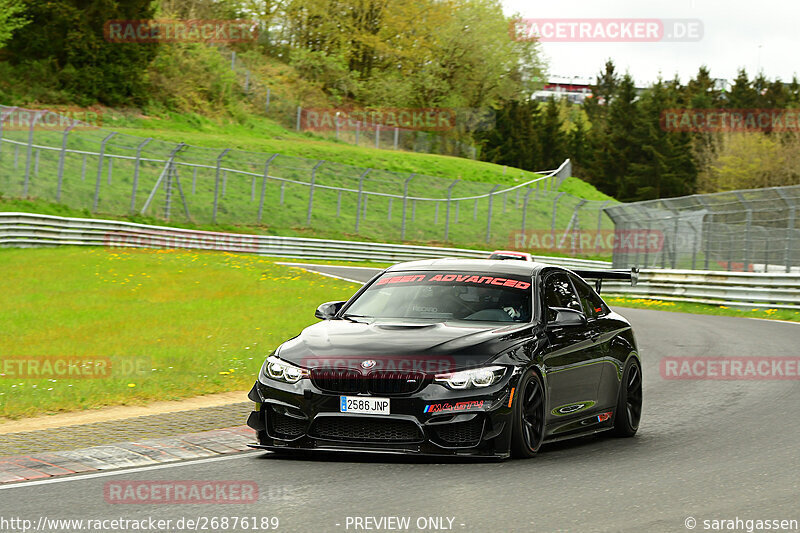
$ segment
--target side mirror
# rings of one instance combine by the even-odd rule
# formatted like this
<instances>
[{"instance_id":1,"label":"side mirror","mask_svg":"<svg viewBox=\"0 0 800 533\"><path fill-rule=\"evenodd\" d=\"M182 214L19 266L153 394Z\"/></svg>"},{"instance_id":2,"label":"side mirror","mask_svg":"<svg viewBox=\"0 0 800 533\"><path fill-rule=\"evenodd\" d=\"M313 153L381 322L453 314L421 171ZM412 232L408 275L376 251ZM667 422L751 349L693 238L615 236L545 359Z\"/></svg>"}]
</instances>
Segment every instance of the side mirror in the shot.
<instances>
[{"instance_id":1,"label":"side mirror","mask_svg":"<svg viewBox=\"0 0 800 533\"><path fill-rule=\"evenodd\" d=\"M556 313L555 318L547 324L547 328L550 329L585 325L587 322L586 316L582 312L568 308L556 307L558 308L550 308L550 310Z\"/></svg>"},{"instance_id":2,"label":"side mirror","mask_svg":"<svg viewBox=\"0 0 800 533\"><path fill-rule=\"evenodd\" d=\"M315 312L315 317L322 320L328 320L333 318L338 312L346 302L344 301L333 301L331 302L327 302L320 305Z\"/></svg>"}]
</instances>

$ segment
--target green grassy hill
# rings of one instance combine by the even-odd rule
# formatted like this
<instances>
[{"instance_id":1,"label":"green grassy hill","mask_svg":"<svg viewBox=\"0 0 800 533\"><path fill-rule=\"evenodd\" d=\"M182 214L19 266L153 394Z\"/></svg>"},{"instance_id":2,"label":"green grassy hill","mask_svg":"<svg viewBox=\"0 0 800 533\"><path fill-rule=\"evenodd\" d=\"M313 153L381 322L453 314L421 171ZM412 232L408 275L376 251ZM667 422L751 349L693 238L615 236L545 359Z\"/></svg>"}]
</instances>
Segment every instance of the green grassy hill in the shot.
<instances>
[{"instance_id":1,"label":"green grassy hill","mask_svg":"<svg viewBox=\"0 0 800 533\"><path fill-rule=\"evenodd\" d=\"M489 202L485 199L451 202L450 227L445 240L446 203L419 200L406 203L406 236L401 233L402 200L371 195L362 206L357 233L355 227L357 194L316 187L311 224L306 223L309 186L270 180L266 181L264 213L260 225L257 218L265 159L273 153L281 154L270 166L270 176L307 182L315 159L327 161L317 173L316 185L356 189L359 176L365 167L374 169L365 182L364 190L389 194L402 194L404 180L412 173L418 174L409 184L409 196L421 198L446 198L448 186L455 180L461 180L453 190L453 198L487 194L495 184L503 190L536 178L536 174L508 167L456 157L369 148L328 141L311 134L293 132L264 117L252 116L241 122L227 122L189 114L160 117L127 116L119 112L109 112L104 121L104 131L80 131L70 135L64 165L64 176L60 201L56 202L59 151L33 150L27 199L22 185L27 166L27 131L6 131L5 138L18 144L4 143L0 158L0 209L82 216L108 216L164 224L165 189L158 191L144 217L139 213L162 170L163 163L143 161L138 179L135 215L130 213L135 147L146 137L152 138L144 158L164 159L179 141L192 146L181 153L180 161L201 166L178 168L191 217L185 217L177 190L173 190L170 225L262 233L395 242L446 244L470 247L512 247L514 232L522 229L522 208L527 190L521 189L493 197L492 240L485 242ZM579 226L589 230L597 226L597 202L613 200L577 178L567 178L558 191L547 190L548 184L531 189L525 220L526 230L550 231L553 203L557 192L563 192L556 215L556 229L568 228L575 207L581 199L593 201L580 209ZM109 142L106 153L129 157L112 161L113 179L108 178L107 160L101 172L99 201L95 214L91 213L97 181L98 157L81 153L96 152L108 130L120 133ZM212 223L212 208L216 185L215 158L224 147L234 149L225 159L225 165L251 174L228 173L220 195L216 223ZM59 147L62 139L60 131L36 131L35 145Z\"/></svg>"}]
</instances>

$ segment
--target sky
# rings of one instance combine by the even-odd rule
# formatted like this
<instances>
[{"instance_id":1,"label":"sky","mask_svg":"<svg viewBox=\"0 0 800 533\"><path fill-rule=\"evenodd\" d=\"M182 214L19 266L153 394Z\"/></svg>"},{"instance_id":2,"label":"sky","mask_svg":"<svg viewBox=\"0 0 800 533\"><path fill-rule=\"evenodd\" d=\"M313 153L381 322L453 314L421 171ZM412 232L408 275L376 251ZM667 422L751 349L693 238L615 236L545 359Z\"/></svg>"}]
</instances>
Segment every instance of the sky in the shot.
<instances>
[{"instance_id":1,"label":"sky","mask_svg":"<svg viewBox=\"0 0 800 533\"><path fill-rule=\"evenodd\" d=\"M750 79L761 69L768 79L780 78L788 83L796 73L800 79L800 0L761 0L757 1L729 0L558 0L546 2L539 0L501 0L506 15L518 14L523 18L539 19L632 18L657 19L696 19L702 22L703 38L695 42L606 43L602 42L542 42L540 46L548 63L548 74L555 76L578 76L594 79L608 58L612 58L619 72L629 72L639 86L648 85L660 76L671 80L677 74L684 83L696 74L700 65L708 65L712 77L733 80L739 68L746 68Z\"/></svg>"}]
</instances>

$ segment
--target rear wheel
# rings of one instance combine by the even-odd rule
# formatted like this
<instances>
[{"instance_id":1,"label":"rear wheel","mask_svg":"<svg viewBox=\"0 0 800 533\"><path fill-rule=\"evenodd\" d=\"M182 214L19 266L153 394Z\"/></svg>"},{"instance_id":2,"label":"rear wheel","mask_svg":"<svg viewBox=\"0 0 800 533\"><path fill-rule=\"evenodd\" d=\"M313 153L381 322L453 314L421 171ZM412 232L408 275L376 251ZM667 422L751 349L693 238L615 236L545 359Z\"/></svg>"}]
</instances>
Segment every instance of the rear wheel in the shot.
<instances>
[{"instance_id":1,"label":"rear wheel","mask_svg":"<svg viewBox=\"0 0 800 533\"><path fill-rule=\"evenodd\" d=\"M544 438L545 416L545 398L542 380L536 372L528 371L521 379L517 388L517 395L514 402L511 450L514 457L525 458L534 456L540 448Z\"/></svg>"},{"instance_id":2,"label":"rear wheel","mask_svg":"<svg viewBox=\"0 0 800 533\"><path fill-rule=\"evenodd\" d=\"M637 359L632 356L627 363L624 371L619 393L615 419L614 434L621 437L631 437L636 434L640 422L642 406L642 374L641 367Z\"/></svg>"}]
</instances>

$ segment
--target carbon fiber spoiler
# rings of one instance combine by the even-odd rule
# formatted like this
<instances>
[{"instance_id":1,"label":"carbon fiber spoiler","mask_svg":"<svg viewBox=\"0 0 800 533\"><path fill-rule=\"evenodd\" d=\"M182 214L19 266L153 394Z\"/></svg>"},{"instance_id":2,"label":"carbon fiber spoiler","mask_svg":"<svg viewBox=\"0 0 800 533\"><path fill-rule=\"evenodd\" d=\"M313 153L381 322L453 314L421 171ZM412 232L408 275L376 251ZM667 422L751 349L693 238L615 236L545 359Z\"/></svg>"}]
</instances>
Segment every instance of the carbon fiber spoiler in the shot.
<instances>
[{"instance_id":1,"label":"carbon fiber spoiler","mask_svg":"<svg viewBox=\"0 0 800 533\"><path fill-rule=\"evenodd\" d=\"M639 269L633 266L630 271L624 270L594 270L572 269L573 272L582 278L588 280L595 279L595 290L599 293L602 287L602 282L604 279L617 280L629 280L634 287L638 282L639 276Z\"/></svg>"}]
</instances>

